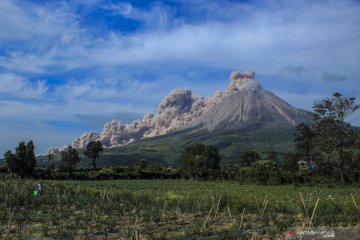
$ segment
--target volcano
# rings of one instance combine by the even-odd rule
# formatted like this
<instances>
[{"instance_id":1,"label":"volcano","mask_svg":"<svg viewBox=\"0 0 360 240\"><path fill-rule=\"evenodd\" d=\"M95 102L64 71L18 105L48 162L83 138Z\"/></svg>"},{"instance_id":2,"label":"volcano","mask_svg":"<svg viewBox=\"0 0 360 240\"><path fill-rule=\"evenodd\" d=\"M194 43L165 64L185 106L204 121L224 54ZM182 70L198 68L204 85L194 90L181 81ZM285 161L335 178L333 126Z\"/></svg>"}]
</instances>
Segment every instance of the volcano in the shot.
<instances>
[{"instance_id":1,"label":"volcano","mask_svg":"<svg viewBox=\"0 0 360 240\"><path fill-rule=\"evenodd\" d=\"M188 128L198 129L205 129L211 132L215 132L231 130L251 129L258 130L262 128L277 127L293 127L303 122L307 123L311 122L311 112L295 108L269 91L264 90L259 82L253 78L254 72L245 73L233 72L230 78L230 84L220 102L189 124Z\"/></svg>"},{"instance_id":2,"label":"volcano","mask_svg":"<svg viewBox=\"0 0 360 240\"><path fill-rule=\"evenodd\" d=\"M292 106L271 92L263 89L259 81L255 80L255 72L240 72L236 71L231 73L229 85L224 92L217 91L214 96L207 98L199 96L193 96L189 89L175 89L160 102L157 114L147 113L143 119L136 120L129 125L116 120L106 123L103 130L100 134L96 132L88 132L73 141L72 146L79 149L84 148L89 141L100 140L106 149L99 160L99 164L115 165L132 164L141 159L153 164L164 165L177 165L181 163L180 157L183 150L187 145L193 142L201 142L214 145L219 148L222 159L226 162L236 162L243 151L250 150L256 150L266 156L266 152L275 151L282 154L293 150L293 142L296 126L301 123L311 123L312 113ZM51 153L58 153L59 149L52 148Z\"/></svg>"}]
</instances>

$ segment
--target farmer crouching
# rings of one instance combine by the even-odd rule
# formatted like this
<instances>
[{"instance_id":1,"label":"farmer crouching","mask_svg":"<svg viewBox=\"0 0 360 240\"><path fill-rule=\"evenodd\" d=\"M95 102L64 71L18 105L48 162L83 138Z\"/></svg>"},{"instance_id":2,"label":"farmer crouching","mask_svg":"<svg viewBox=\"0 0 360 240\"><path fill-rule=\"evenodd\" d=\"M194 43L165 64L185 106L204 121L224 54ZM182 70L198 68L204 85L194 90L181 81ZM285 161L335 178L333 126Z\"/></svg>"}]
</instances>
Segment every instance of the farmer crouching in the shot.
<instances>
[{"instance_id":1,"label":"farmer crouching","mask_svg":"<svg viewBox=\"0 0 360 240\"><path fill-rule=\"evenodd\" d=\"M43 193L43 185L41 183L37 183L36 188L33 192L33 195L36 196L41 196Z\"/></svg>"}]
</instances>

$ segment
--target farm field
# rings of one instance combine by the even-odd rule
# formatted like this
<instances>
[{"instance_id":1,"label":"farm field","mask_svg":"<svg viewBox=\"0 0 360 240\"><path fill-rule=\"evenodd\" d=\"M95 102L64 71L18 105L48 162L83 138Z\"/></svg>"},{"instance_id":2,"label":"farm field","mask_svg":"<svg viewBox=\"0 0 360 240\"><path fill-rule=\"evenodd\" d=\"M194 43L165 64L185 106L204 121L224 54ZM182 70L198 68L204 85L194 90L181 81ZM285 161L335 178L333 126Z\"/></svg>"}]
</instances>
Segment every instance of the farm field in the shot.
<instances>
[{"instance_id":1,"label":"farm field","mask_svg":"<svg viewBox=\"0 0 360 240\"><path fill-rule=\"evenodd\" d=\"M343 187L295 186L291 185L275 186L243 185L236 182L207 182L184 180L120 180L98 181L43 181L45 188L44 195L38 197L31 195L36 184L36 180L4 179L0 184L0 239L285 239L285 233L288 228L296 226L313 226L350 227L360 228L360 192L358 187Z\"/></svg>"}]
</instances>

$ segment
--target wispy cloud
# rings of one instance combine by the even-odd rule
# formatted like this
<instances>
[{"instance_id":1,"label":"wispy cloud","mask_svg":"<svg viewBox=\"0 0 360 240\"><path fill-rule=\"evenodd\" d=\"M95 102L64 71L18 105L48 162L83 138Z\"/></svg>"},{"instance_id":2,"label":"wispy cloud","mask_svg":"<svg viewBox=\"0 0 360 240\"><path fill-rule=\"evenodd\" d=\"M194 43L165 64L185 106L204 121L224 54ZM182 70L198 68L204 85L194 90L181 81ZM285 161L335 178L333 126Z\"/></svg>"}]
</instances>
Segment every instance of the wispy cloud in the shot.
<instances>
[{"instance_id":1,"label":"wispy cloud","mask_svg":"<svg viewBox=\"0 0 360 240\"><path fill-rule=\"evenodd\" d=\"M343 82L347 80L347 77L346 76L342 76L335 73L332 73L324 72L322 78L323 81L328 82Z\"/></svg>"},{"instance_id":2,"label":"wispy cloud","mask_svg":"<svg viewBox=\"0 0 360 240\"><path fill-rule=\"evenodd\" d=\"M32 82L24 77L18 75L7 73L5 74L0 74L0 94L5 95L10 97L31 98L39 98L44 95L48 88L47 87L45 81L37 80L39 81L33 82Z\"/></svg>"},{"instance_id":3,"label":"wispy cloud","mask_svg":"<svg viewBox=\"0 0 360 240\"><path fill-rule=\"evenodd\" d=\"M164 5L157 2L152 3L150 9L143 10L135 7L129 2L118 2L114 3L103 4L102 8L110 12L110 14L118 14L124 17L124 18L128 18L133 20L140 21L143 25L143 29L148 29L152 30L156 29L159 30L163 30L167 28L169 22L174 23L168 18L171 17L171 11Z\"/></svg>"},{"instance_id":4,"label":"wispy cloud","mask_svg":"<svg viewBox=\"0 0 360 240\"><path fill-rule=\"evenodd\" d=\"M287 66L286 66L280 69L280 72L283 74L288 75L292 75L299 76L304 72L306 71L306 68L302 66L295 66L289 65Z\"/></svg>"}]
</instances>

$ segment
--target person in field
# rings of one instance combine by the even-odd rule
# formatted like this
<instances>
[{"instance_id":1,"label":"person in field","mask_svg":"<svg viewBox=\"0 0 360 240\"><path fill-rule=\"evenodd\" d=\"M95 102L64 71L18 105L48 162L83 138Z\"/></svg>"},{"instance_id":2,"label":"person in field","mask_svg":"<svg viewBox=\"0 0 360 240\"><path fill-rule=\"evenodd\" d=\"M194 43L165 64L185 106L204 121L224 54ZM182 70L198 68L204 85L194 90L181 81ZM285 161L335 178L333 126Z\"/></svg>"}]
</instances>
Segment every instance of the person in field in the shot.
<instances>
[{"instance_id":1,"label":"person in field","mask_svg":"<svg viewBox=\"0 0 360 240\"><path fill-rule=\"evenodd\" d=\"M41 183L37 183L36 188L33 193L34 196L41 196L43 193L43 185Z\"/></svg>"}]
</instances>

